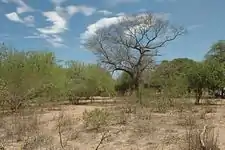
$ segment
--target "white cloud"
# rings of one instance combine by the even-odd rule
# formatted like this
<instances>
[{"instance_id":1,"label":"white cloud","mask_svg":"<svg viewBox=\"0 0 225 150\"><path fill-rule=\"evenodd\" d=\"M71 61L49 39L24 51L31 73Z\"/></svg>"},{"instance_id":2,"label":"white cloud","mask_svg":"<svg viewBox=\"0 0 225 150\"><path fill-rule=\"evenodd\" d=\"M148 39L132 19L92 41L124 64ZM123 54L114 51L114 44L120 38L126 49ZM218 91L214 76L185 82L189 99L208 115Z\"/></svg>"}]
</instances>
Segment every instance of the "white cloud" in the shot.
<instances>
[{"instance_id":1,"label":"white cloud","mask_svg":"<svg viewBox=\"0 0 225 150\"><path fill-rule=\"evenodd\" d=\"M60 34L64 33L67 29L68 31L68 22L71 17L75 14L77 13L81 13L85 15L85 16L89 16L96 12L96 9L94 8L82 5L77 6L73 5L68 6L66 7L62 7L61 4L67 0L51 0L51 1L55 6L55 10L53 11L42 12L42 14L45 18L46 16L46 21L51 22L52 25L49 25L41 28L37 28L38 33L34 34L35 35L24 37L27 38L36 38L43 39L55 47L65 47L64 43L63 45L63 40ZM25 22L32 22L34 18L28 17L23 19L27 21Z\"/></svg>"},{"instance_id":2,"label":"white cloud","mask_svg":"<svg viewBox=\"0 0 225 150\"><path fill-rule=\"evenodd\" d=\"M23 23L23 21L18 15L16 12L11 12L13 13L5 14L5 15L8 19L12 21L17 22Z\"/></svg>"},{"instance_id":3,"label":"white cloud","mask_svg":"<svg viewBox=\"0 0 225 150\"><path fill-rule=\"evenodd\" d=\"M96 10L95 8L84 6L78 6L78 8L80 11L81 12L85 15L88 16L92 15Z\"/></svg>"},{"instance_id":4,"label":"white cloud","mask_svg":"<svg viewBox=\"0 0 225 150\"><path fill-rule=\"evenodd\" d=\"M86 30L85 32L80 35L81 42L82 42L92 36L95 35L96 31L103 28L108 27L115 24L115 25L118 24L125 15L123 14L120 15L115 17L113 17L103 18L99 20L93 24L89 25ZM160 19L167 20L170 14L168 13L153 13L153 16L158 19ZM146 15L145 13L141 13L137 16L140 17L144 15ZM136 27L138 26L134 26L134 28Z\"/></svg>"},{"instance_id":5,"label":"white cloud","mask_svg":"<svg viewBox=\"0 0 225 150\"><path fill-rule=\"evenodd\" d=\"M88 26L86 31L85 32L81 34L80 38L82 39L80 40L84 40L95 34L95 32L99 29L106 27L109 27L111 25L116 24L118 23L121 18L122 20L122 16L118 16L120 17L113 17L107 18L103 18L99 20L95 23Z\"/></svg>"},{"instance_id":6,"label":"white cloud","mask_svg":"<svg viewBox=\"0 0 225 150\"><path fill-rule=\"evenodd\" d=\"M61 36L55 34L51 35L42 34L34 33L35 34L31 36L27 36L23 38L30 39L43 39L54 47L56 48L67 47L63 42L65 41L60 37Z\"/></svg>"},{"instance_id":7,"label":"white cloud","mask_svg":"<svg viewBox=\"0 0 225 150\"><path fill-rule=\"evenodd\" d=\"M30 15L23 18L23 19L15 12L11 12L13 13L5 14L5 15L7 18L8 19L11 21L24 24L27 26L31 27L35 27L34 26L35 19L34 16Z\"/></svg>"},{"instance_id":8,"label":"white cloud","mask_svg":"<svg viewBox=\"0 0 225 150\"><path fill-rule=\"evenodd\" d=\"M69 15L71 16L80 11L78 10L79 9L75 6L70 5L72 6L67 6L66 9Z\"/></svg>"},{"instance_id":9,"label":"white cloud","mask_svg":"<svg viewBox=\"0 0 225 150\"><path fill-rule=\"evenodd\" d=\"M46 41L52 45L53 46L57 48L62 47L67 47L64 43L63 45L63 40L60 36L56 35L52 35L51 37L47 37L46 40Z\"/></svg>"},{"instance_id":10,"label":"white cloud","mask_svg":"<svg viewBox=\"0 0 225 150\"><path fill-rule=\"evenodd\" d=\"M66 7L65 8L60 6L60 5L66 1L68 0L51 0L51 1L56 7L56 11L58 12L62 12L60 13L65 12L63 13L67 12L70 16L74 15L74 14L79 12L85 14L83 15L89 16L93 14L96 10L95 8L83 5L70 5Z\"/></svg>"},{"instance_id":11,"label":"white cloud","mask_svg":"<svg viewBox=\"0 0 225 150\"><path fill-rule=\"evenodd\" d=\"M106 16L110 15L114 14L113 13L107 10L100 10L97 12L101 13Z\"/></svg>"},{"instance_id":12,"label":"white cloud","mask_svg":"<svg viewBox=\"0 0 225 150\"><path fill-rule=\"evenodd\" d=\"M43 12L43 14L46 18L47 16L47 21L52 22L53 25L52 26L48 26L43 28L38 28L37 30L42 33L45 34L56 34L60 33L65 32L66 29L67 31L67 21L63 18L56 12L54 11L51 11L47 12Z\"/></svg>"},{"instance_id":13,"label":"white cloud","mask_svg":"<svg viewBox=\"0 0 225 150\"><path fill-rule=\"evenodd\" d=\"M68 6L65 8L61 7L60 4L61 3L65 1L63 0L53 0L51 1L57 5L54 11L42 12L43 16L47 18L46 21L50 22L53 24L51 26L47 26L42 28L37 28L38 31L43 34L57 34L65 32L67 29L68 31L67 25L70 18L71 17L76 13L81 12L85 15L88 16L93 14L96 10L93 8L85 6Z\"/></svg>"},{"instance_id":14,"label":"white cloud","mask_svg":"<svg viewBox=\"0 0 225 150\"><path fill-rule=\"evenodd\" d=\"M85 15L85 16L89 16L93 14L96 10L95 8L82 5L78 6L72 5L68 6L67 5L66 9L68 13L70 16L74 15L74 14L79 12Z\"/></svg>"},{"instance_id":15,"label":"white cloud","mask_svg":"<svg viewBox=\"0 0 225 150\"><path fill-rule=\"evenodd\" d=\"M16 10L18 14L24 13L27 12L31 12L35 10L29 6L22 0L2 0L2 2L7 3L13 3L17 5L17 6Z\"/></svg>"}]
</instances>

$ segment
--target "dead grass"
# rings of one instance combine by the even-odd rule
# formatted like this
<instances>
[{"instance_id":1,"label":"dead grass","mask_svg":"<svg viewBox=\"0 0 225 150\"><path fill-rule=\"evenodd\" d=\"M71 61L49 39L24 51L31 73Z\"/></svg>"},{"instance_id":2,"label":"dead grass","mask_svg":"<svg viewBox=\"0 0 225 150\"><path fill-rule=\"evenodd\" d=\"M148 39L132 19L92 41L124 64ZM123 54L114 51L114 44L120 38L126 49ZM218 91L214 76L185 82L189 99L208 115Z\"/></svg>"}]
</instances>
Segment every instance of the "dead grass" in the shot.
<instances>
[{"instance_id":1,"label":"dead grass","mask_svg":"<svg viewBox=\"0 0 225 150\"><path fill-rule=\"evenodd\" d=\"M196 128L194 127L196 126L190 126L186 128L185 145L186 146L181 149L188 150L220 150L218 146L217 137L215 134L214 128L213 127L209 127L206 125L204 125L202 129Z\"/></svg>"},{"instance_id":2,"label":"dead grass","mask_svg":"<svg viewBox=\"0 0 225 150\"><path fill-rule=\"evenodd\" d=\"M2 136L0 136L0 141L5 149L20 148L25 149L53 149L51 150L60 149L105 149L109 150L120 149L135 149L146 150L150 149L163 150L211 150L218 150L218 138L214 128L211 128L211 124L208 124L208 120L213 120L212 116L207 114L217 114L216 107L218 106L194 106L189 103L181 103L174 100L167 103L166 107L161 109L164 106L160 104L158 108L154 108L156 105L135 105L131 103L119 104L112 106L105 106L103 109L96 106L70 106L70 105L45 109L45 112L39 113L25 113L10 115L3 117L0 126L0 132ZM202 149L201 136L203 132L204 125L207 125L207 129L205 130L203 139L206 149Z\"/></svg>"},{"instance_id":3,"label":"dead grass","mask_svg":"<svg viewBox=\"0 0 225 150\"><path fill-rule=\"evenodd\" d=\"M2 121L4 121L3 125L4 133L4 138L9 139L11 139L13 142L14 140L18 142L23 141L27 138L28 138L35 134L39 133L40 130L38 124L38 115L34 113L34 114L27 116L25 116L21 113L17 113L19 114L14 114L10 117L12 118L6 118Z\"/></svg>"}]
</instances>

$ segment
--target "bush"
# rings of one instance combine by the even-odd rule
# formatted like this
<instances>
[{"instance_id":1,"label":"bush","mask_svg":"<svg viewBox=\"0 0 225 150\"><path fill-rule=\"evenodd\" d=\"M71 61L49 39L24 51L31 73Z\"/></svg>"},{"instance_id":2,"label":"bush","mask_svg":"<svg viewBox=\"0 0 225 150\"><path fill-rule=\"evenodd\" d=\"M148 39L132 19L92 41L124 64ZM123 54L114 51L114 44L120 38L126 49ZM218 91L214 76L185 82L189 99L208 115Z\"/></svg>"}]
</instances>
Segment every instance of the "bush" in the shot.
<instances>
[{"instance_id":1,"label":"bush","mask_svg":"<svg viewBox=\"0 0 225 150\"><path fill-rule=\"evenodd\" d=\"M0 99L2 107L10 109L15 112L19 109L31 104L32 100L38 100L38 98L43 97L48 98L51 90L54 87L52 78L54 69L56 65L53 53L30 52L18 51L0 47L0 68L1 72L0 77Z\"/></svg>"},{"instance_id":2,"label":"bush","mask_svg":"<svg viewBox=\"0 0 225 150\"><path fill-rule=\"evenodd\" d=\"M98 130L103 127L110 124L110 113L107 111L103 109L95 108L95 109L89 112L86 109L83 114L83 119L85 126L86 127L91 129Z\"/></svg>"}]
</instances>

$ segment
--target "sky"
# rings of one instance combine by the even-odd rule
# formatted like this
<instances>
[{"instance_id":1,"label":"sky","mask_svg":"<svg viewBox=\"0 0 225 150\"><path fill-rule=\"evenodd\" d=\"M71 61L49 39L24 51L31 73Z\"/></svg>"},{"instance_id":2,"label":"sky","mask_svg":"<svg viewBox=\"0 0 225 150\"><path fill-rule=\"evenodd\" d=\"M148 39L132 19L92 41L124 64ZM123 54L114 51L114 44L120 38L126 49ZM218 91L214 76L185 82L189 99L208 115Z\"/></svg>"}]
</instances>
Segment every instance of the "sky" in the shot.
<instances>
[{"instance_id":1,"label":"sky","mask_svg":"<svg viewBox=\"0 0 225 150\"><path fill-rule=\"evenodd\" d=\"M202 60L206 52L209 50L210 46L219 40L225 39L225 8L224 10L225 0L0 0L0 42L3 42L11 47L21 50L46 50L55 52L57 59L64 60L76 60L88 63L92 63L96 62L96 58L92 53L92 52L82 47L82 41L88 36L92 34L95 30L113 22L117 18L122 15L137 13L140 13L144 11L149 11L155 14L158 14L169 20L171 24L182 26L187 29L187 33L161 49L160 50L161 55L159 60L168 59L169 60L180 57L184 58L185 57L197 60Z\"/></svg>"}]
</instances>

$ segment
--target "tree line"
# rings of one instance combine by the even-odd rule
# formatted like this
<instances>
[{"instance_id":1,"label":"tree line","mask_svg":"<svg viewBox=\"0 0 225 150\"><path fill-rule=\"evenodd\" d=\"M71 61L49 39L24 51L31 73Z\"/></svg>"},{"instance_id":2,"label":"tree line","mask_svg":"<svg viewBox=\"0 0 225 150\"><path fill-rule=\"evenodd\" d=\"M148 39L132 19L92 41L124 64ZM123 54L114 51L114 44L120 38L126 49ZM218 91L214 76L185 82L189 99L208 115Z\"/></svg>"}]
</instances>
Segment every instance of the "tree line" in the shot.
<instances>
[{"instance_id":1,"label":"tree line","mask_svg":"<svg viewBox=\"0 0 225 150\"><path fill-rule=\"evenodd\" d=\"M117 24L98 29L94 35L89 37L84 43L84 47L92 51L98 59L99 64L89 64L73 61L68 61L60 65L53 53L36 51L19 51L8 47L3 44L0 47L0 105L5 108L10 108L13 112L32 103L37 103L45 101L68 100L76 104L82 98L88 99L94 96L114 96L119 93L124 94L127 90L136 91L139 96L141 95L141 88L150 89L155 89L173 97L178 97L193 93L195 94L196 104L200 104L199 103L204 91L214 91L219 89L223 92L225 85L224 75L225 69L224 63L225 55L225 41L219 41L212 46L203 61L196 61L186 58L177 58L171 61L164 60L159 64L155 64L155 57L159 55L160 48L165 46L177 38L185 34L186 30L182 27L170 24L169 21L155 16L151 13L137 14L121 17ZM116 71L122 71L122 73L116 80L112 78L112 74Z\"/></svg>"},{"instance_id":2,"label":"tree line","mask_svg":"<svg viewBox=\"0 0 225 150\"><path fill-rule=\"evenodd\" d=\"M206 54L204 59L201 61L197 61L187 58L177 58L170 61L166 60L162 61L159 65L158 63L155 68L144 73L148 75L148 76L143 83L148 88L152 88L162 92L165 94L169 94L173 97L181 97L187 95L194 95L196 99L195 103L198 105L205 91L209 95L213 96L217 94L222 97L224 96L225 78L225 62L224 64L225 56L225 41L221 40L212 45L210 49ZM131 83L131 79L128 74L123 73L118 80L120 84L117 84L117 89L120 89L122 91L127 91L129 88ZM214 93L217 91L220 93Z\"/></svg>"},{"instance_id":3,"label":"tree line","mask_svg":"<svg viewBox=\"0 0 225 150\"><path fill-rule=\"evenodd\" d=\"M59 64L54 54L49 52L29 51L20 51L13 49L11 49L5 45L1 45L0 50L0 71L1 69L0 78L0 105L4 108L8 108L15 112L18 109L26 106L33 103L38 103L54 101L65 100L69 100L74 103L78 103L80 97L86 97L87 99L92 96L110 96L114 94L114 81L110 73L104 69L95 64L86 64L79 62L74 61L70 61L66 62L62 65Z\"/></svg>"}]
</instances>

